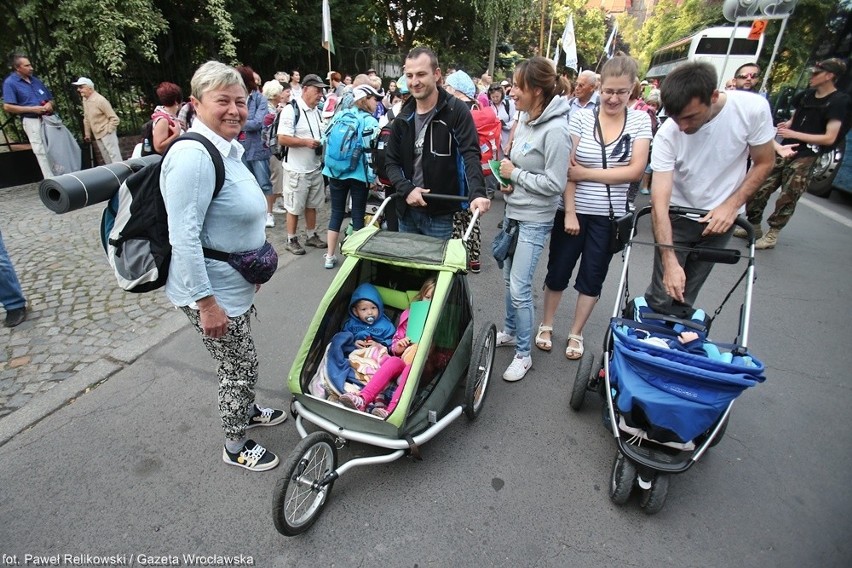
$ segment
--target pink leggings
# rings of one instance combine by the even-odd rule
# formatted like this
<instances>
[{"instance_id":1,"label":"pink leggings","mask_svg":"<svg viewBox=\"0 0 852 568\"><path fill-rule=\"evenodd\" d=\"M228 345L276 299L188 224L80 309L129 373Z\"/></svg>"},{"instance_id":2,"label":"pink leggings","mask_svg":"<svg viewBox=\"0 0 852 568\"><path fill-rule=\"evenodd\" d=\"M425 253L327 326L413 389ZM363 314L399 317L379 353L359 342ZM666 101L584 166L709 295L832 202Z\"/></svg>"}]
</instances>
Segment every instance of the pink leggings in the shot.
<instances>
[{"instance_id":1,"label":"pink leggings","mask_svg":"<svg viewBox=\"0 0 852 568\"><path fill-rule=\"evenodd\" d=\"M400 357L389 357L383 362L370 381L365 385L360 394L366 404L373 402L380 393L384 391L393 380L398 378L398 385L393 394L392 398L387 407L388 412L392 412L396 406L406 383L411 366L406 364Z\"/></svg>"}]
</instances>

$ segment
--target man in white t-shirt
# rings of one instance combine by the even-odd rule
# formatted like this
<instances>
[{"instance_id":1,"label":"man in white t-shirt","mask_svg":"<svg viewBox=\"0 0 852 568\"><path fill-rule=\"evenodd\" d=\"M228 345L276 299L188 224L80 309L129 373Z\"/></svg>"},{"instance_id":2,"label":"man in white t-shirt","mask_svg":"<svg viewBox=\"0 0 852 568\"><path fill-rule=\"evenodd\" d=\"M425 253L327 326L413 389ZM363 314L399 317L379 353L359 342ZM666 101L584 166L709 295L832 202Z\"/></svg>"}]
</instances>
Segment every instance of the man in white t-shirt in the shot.
<instances>
[{"instance_id":1,"label":"man in white t-shirt","mask_svg":"<svg viewBox=\"0 0 852 568\"><path fill-rule=\"evenodd\" d=\"M656 243L663 246L656 249L652 282L645 295L648 304L655 312L684 317L692 316L693 304L714 263L688 258L690 252L670 248L702 246L724 248L730 239L736 218L771 170L774 162L773 140L775 133L767 100L749 93L733 91L718 92L715 69L707 63L684 63L666 77L661 89L662 103L670 119L660 127L654 140L651 163L654 172L651 196L653 230ZM708 210L708 214L700 218L669 215L669 205ZM752 159L752 167L746 172L747 156Z\"/></svg>"},{"instance_id":2,"label":"man in white t-shirt","mask_svg":"<svg viewBox=\"0 0 852 568\"><path fill-rule=\"evenodd\" d=\"M293 96L293 103L286 105L282 111L278 132L279 143L288 148L288 154L282 162L284 174L283 200L287 211L287 224L288 241L285 249L296 255L305 255L305 250L299 242L297 235L298 218L304 214L307 236L306 245L318 248L326 248L326 243L317 235L317 209L324 201L324 181L321 170L322 162L322 150L321 139L323 132L321 113L317 106L323 95L323 89L327 87L317 75L309 74L303 79L300 96Z\"/></svg>"}]
</instances>

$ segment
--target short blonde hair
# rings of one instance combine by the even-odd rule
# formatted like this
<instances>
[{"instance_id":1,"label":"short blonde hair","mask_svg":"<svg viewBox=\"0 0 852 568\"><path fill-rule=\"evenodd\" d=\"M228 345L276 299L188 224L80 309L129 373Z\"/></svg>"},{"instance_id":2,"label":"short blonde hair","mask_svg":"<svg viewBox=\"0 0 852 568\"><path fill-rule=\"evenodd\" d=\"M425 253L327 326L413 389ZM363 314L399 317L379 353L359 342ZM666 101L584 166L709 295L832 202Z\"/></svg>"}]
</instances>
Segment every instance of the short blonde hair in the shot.
<instances>
[{"instance_id":1,"label":"short blonde hair","mask_svg":"<svg viewBox=\"0 0 852 568\"><path fill-rule=\"evenodd\" d=\"M369 77L369 83L372 87L378 91L381 91L382 87L382 81L380 77L376 76L371 76L373 77Z\"/></svg>"},{"instance_id":2,"label":"short blonde hair","mask_svg":"<svg viewBox=\"0 0 852 568\"><path fill-rule=\"evenodd\" d=\"M200 100L203 94L216 88L227 87L238 85L248 94L244 81L238 71L234 68L218 61L208 61L200 66L194 74L191 80L191 93L196 99Z\"/></svg>"}]
</instances>

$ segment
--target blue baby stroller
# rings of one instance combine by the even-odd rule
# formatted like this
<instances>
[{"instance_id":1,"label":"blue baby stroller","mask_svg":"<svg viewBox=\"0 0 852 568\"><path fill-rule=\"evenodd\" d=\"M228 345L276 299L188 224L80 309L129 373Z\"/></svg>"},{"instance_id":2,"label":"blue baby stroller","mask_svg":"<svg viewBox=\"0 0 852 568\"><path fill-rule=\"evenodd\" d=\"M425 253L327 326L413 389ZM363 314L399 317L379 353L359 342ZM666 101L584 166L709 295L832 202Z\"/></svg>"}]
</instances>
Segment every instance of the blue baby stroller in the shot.
<instances>
[{"instance_id":1,"label":"blue baby stroller","mask_svg":"<svg viewBox=\"0 0 852 568\"><path fill-rule=\"evenodd\" d=\"M748 352L747 345L754 271L754 230L747 221L739 217L735 223L748 232L749 252L747 257L736 249L688 249L690 254L712 262L734 264L744 258L748 262L745 270L711 318L699 309L684 317L652 313L642 296L629 301L628 268L632 244L657 246L653 243L634 240L638 220L652 211L649 206L635 213L632 223L631 238L624 251L624 260L616 303L605 338L601 365L595 369L595 355L588 350L581 358L569 405L579 412L588 390L599 392L604 401L604 420L616 439L617 450L611 474L610 499L618 505L626 504L635 486L641 490L640 505L646 514L659 513L666 501L670 475L685 472L710 448L718 444L724 434L734 400L743 390L765 380L763 364ZM745 283L745 298L741 308L737 336L732 343L712 342L708 337L711 323L743 279ZM672 207L671 214L703 217L707 211ZM684 332L691 332L691 348L685 348L681 342Z\"/></svg>"}]
</instances>

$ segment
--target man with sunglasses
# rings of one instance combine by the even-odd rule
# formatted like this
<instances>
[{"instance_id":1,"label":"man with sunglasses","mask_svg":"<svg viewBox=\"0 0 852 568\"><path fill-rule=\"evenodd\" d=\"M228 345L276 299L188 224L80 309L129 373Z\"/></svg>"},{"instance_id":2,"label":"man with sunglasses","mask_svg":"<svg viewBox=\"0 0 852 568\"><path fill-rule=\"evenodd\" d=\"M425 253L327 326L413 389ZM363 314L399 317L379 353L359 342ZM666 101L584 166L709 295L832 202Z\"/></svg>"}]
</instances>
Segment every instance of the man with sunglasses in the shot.
<instances>
[{"instance_id":1,"label":"man with sunglasses","mask_svg":"<svg viewBox=\"0 0 852 568\"><path fill-rule=\"evenodd\" d=\"M760 69L758 65L754 63L746 63L738 68L734 75L734 85L736 90L758 93L758 81L760 74Z\"/></svg>"},{"instance_id":2,"label":"man with sunglasses","mask_svg":"<svg viewBox=\"0 0 852 568\"><path fill-rule=\"evenodd\" d=\"M794 112L791 119L778 125L777 134L782 137L781 146L790 148L785 152L779 152L772 170L764 182L749 201L747 208L747 218L754 226L758 237L755 249L770 249L775 247L780 232L787 224L795 211L797 202L809 185L812 166L817 156L822 152L831 151L842 138L842 130L849 127L847 119L850 102L849 96L837 90L836 81L846 73L846 65L841 59L833 58L819 62L812 70L808 89L793 98ZM780 185L781 191L773 212L768 219L769 231L763 236L760 224L770 196ZM745 231L735 231L735 236L745 237Z\"/></svg>"}]
</instances>

